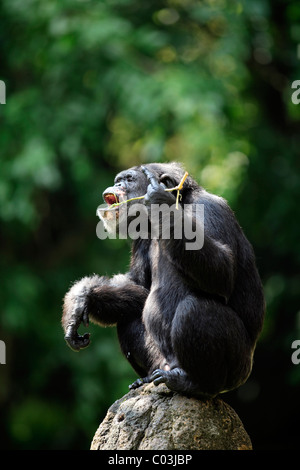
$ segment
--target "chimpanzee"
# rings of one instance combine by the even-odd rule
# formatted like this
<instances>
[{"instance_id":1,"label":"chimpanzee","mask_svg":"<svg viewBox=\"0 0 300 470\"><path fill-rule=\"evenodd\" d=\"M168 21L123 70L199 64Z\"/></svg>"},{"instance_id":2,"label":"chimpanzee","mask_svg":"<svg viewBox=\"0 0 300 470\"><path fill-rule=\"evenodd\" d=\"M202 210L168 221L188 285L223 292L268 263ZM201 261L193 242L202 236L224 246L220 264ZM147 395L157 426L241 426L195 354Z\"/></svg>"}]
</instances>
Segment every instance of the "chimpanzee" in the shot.
<instances>
[{"instance_id":1,"label":"chimpanzee","mask_svg":"<svg viewBox=\"0 0 300 470\"><path fill-rule=\"evenodd\" d=\"M226 201L222 198L208 192L187 175L180 192L179 209L194 227L198 222L195 210L189 209L201 205L204 209L203 231L204 241L199 249L186 249L186 236L175 237L172 231L169 239L162 237L138 237L133 240L129 273L115 275L111 278L95 275L83 278L74 284L65 296L62 322L67 343L76 352L90 343L89 334L79 335L77 331L81 323L87 326L89 319L103 326L116 325L122 352L140 377L129 388L133 389L152 381L157 385L164 382L170 390L196 397L212 397L235 388L245 382L251 372L254 349L262 326L265 307L261 282L256 266L253 250ZM151 206L159 204L174 205L177 194L176 190L185 172L179 163L151 163L143 166L136 166L121 172L115 178L114 186L106 189L103 194L108 210L100 215L109 228L108 213L112 210L117 216L126 205L128 211L135 200L120 205L121 200L145 196L139 200L147 213L151 224ZM174 225L174 218L170 217L167 222Z\"/></svg>"}]
</instances>

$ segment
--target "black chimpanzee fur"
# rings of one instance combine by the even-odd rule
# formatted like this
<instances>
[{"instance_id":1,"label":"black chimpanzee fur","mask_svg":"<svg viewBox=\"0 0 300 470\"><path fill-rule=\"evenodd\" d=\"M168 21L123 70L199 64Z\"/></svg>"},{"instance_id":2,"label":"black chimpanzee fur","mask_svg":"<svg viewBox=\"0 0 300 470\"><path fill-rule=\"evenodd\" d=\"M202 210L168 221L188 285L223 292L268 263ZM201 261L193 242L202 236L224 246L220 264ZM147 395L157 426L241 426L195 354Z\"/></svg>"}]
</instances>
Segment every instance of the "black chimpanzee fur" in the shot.
<instances>
[{"instance_id":1,"label":"black chimpanzee fur","mask_svg":"<svg viewBox=\"0 0 300 470\"><path fill-rule=\"evenodd\" d=\"M66 340L73 350L78 350L89 345L89 333L81 336L76 332L81 322L87 325L89 319L101 325L116 325L122 351L140 377L130 388L135 388L146 382L165 383L171 390L197 397L214 396L219 393L233 389L245 382L251 371L253 355L257 339L262 327L264 312L264 298L252 248L225 200L207 192L188 175L181 191L181 207L191 203L204 205L204 243L202 248L197 250L185 250L185 239L138 239L133 241L130 269L126 275L118 274L110 278L96 276L86 277L75 283L65 297L62 321ZM123 195L128 199L146 194L143 204L150 211L151 203L174 205L176 192L164 191L179 184L184 172L178 163L150 164L123 171L116 176L114 186L104 191L104 197L112 193L119 199ZM192 212L187 217L194 217Z\"/></svg>"}]
</instances>

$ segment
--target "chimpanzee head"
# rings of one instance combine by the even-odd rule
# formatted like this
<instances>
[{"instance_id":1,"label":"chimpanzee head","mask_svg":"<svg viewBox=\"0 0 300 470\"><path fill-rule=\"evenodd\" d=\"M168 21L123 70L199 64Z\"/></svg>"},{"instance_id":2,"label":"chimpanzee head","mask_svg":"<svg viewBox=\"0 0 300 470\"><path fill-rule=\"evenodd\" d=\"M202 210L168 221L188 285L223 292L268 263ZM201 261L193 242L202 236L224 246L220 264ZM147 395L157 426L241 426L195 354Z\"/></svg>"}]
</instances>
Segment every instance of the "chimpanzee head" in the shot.
<instances>
[{"instance_id":1,"label":"chimpanzee head","mask_svg":"<svg viewBox=\"0 0 300 470\"><path fill-rule=\"evenodd\" d=\"M102 221L106 230L109 232L118 232L118 228L121 220L127 217L129 206L140 201L138 200L129 201L133 198L136 198L145 194L147 190L147 179L140 167L134 167L127 170L122 171L116 175L113 186L106 188L103 193L103 197L105 204L98 207L97 214Z\"/></svg>"},{"instance_id":2,"label":"chimpanzee head","mask_svg":"<svg viewBox=\"0 0 300 470\"><path fill-rule=\"evenodd\" d=\"M106 188L103 194L103 198L107 205L109 206L135 197L142 196L146 193L147 187L147 179L140 167L134 167L127 170L121 171L115 178L114 182L114 186Z\"/></svg>"},{"instance_id":3,"label":"chimpanzee head","mask_svg":"<svg viewBox=\"0 0 300 470\"><path fill-rule=\"evenodd\" d=\"M138 203L143 204L143 197L147 193L147 189L149 184L149 179L144 173L143 168L147 168L152 174L156 181L163 184L167 188L171 188L178 185L184 173L184 171L180 165L176 163L172 163L158 164L154 163L135 167L122 171L115 176L114 185L104 190L103 194L103 198L106 205L99 206L97 210L97 214L103 222L105 229L109 232L117 231L119 225L123 217L127 217L128 222L128 211L132 205ZM136 198L141 198L140 200Z\"/></svg>"}]
</instances>

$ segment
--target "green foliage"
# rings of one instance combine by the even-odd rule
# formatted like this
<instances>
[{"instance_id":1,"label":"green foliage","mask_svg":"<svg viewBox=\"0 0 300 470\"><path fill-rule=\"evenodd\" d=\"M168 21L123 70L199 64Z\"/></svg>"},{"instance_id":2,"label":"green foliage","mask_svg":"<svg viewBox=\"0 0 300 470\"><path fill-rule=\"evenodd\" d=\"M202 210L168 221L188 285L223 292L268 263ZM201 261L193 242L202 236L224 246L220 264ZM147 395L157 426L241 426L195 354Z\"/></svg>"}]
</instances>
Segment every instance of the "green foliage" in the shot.
<instances>
[{"instance_id":1,"label":"green foliage","mask_svg":"<svg viewBox=\"0 0 300 470\"><path fill-rule=\"evenodd\" d=\"M297 215L300 183L299 160L299 132L300 108L291 103L291 82L300 78L299 52L300 34L299 24L300 8L298 2L206 0L169 0L141 3L136 0L44 1L3 0L0 7L0 79L6 81L6 105L0 105L0 155L1 292L0 338L7 343L7 365L0 368L1 444L8 448L88 448L94 431L109 405L124 393L135 375L119 353L115 331L91 327L93 342L87 350L75 355L64 344L60 323L62 299L71 282L88 273L110 274L128 269L129 247L125 241L97 240L95 211L104 188L110 184L116 171L142 162L178 160L207 189L227 198L233 207L246 233L254 245L265 287L268 310L261 346L281 351L286 362L280 373L284 384L300 384L300 369L290 369L290 342L299 336L299 287L300 238Z\"/></svg>"}]
</instances>

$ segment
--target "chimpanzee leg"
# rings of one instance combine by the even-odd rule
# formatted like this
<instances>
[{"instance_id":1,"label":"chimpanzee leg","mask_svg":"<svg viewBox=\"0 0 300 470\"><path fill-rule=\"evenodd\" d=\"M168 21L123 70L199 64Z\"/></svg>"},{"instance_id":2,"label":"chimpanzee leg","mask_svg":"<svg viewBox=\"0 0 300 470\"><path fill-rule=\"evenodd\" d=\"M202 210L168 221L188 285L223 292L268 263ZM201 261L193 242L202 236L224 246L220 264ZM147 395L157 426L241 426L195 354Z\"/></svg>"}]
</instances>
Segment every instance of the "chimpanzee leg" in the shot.
<instances>
[{"instance_id":1,"label":"chimpanzee leg","mask_svg":"<svg viewBox=\"0 0 300 470\"><path fill-rule=\"evenodd\" d=\"M172 390L196 396L214 396L221 392L235 388L245 381L251 371L252 361L252 346L242 322L236 313L229 307L211 299L199 299L191 295L178 305L173 320L171 334L173 349L178 361L178 366L169 371L156 370L151 378L156 385L163 382Z\"/></svg>"},{"instance_id":2,"label":"chimpanzee leg","mask_svg":"<svg viewBox=\"0 0 300 470\"><path fill-rule=\"evenodd\" d=\"M141 317L128 313L124 321L120 320L117 324L117 329L121 350L129 362L140 377L130 388L135 388L150 381L147 376L150 372L163 365L164 359L162 355L153 341L146 331Z\"/></svg>"}]
</instances>

